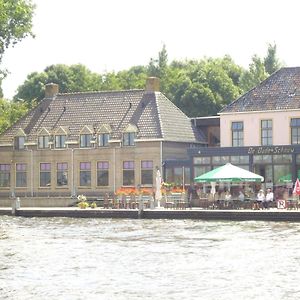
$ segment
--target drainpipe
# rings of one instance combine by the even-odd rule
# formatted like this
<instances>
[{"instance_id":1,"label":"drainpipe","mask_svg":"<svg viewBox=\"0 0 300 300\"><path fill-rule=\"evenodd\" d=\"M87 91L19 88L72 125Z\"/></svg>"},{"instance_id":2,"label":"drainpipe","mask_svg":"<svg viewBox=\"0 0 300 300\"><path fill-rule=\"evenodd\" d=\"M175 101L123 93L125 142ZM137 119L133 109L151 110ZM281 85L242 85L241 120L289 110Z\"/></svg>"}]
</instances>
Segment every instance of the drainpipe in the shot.
<instances>
[{"instance_id":1,"label":"drainpipe","mask_svg":"<svg viewBox=\"0 0 300 300\"><path fill-rule=\"evenodd\" d=\"M72 174L71 183L71 197L75 197L76 195L75 196L74 183L74 150L76 149L71 148L71 163L72 169L71 176Z\"/></svg>"},{"instance_id":2,"label":"drainpipe","mask_svg":"<svg viewBox=\"0 0 300 300\"><path fill-rule=\"evenodd\" d=\"M33 155L33 151L32 149L28 150L31 152L31 197L35 196L34 195L34 186L33 182L34 178L34 166Z\"/></svg>"},{"instance_id":3,"label":"drainpipe","mask_svg":"<svg viewBox=\"0 0 300 300\"><path fill-rule=\"evenodd\" d=\"M160 142L160 164L159 168L162 175L163 175L162 171L162 167L163 153L163 144L161 140Z\"/></svg>"},{"instance_id":4,"label":"drainpipe","mask_svg":"<svg viewBox=\"0 0 300 300\"><path fill-rule=\"evenodd\" d=\"M116 177L115 179L116 173L116 148L114 148L113 164L113 189L115 193L116 190Z\"/></svg>"}]
</instances>

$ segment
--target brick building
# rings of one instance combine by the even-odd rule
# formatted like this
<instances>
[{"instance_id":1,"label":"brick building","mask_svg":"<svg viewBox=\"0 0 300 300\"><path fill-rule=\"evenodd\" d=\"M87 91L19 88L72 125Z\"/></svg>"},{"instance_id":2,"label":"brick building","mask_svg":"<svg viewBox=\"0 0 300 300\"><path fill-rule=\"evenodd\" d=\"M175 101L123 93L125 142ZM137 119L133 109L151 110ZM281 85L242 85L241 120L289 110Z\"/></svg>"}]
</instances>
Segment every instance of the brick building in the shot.
<instances>
[{"instance_id":1,"label":"brick building","mask_svg":"<svg viewBox=\"0 0 300 300\"><path fill-rule=\"evenodd\" d=\"M60 94L58 84L48 84L45 89L45 98L25 116L0 136L0 195L2 199L13 196L28 197L43 197L68 196L81 194L90 195L99 195L105 192L113 192L122 186L135 186L153 187L155 180L154 175L157 166L161 170L165 160L187 159L187 148L206 145L206 139L201 130L196 128L189 118L159 91L159 82L157 78L148 78L145 90L110 91Z\"/></svg>"}]
</instances>

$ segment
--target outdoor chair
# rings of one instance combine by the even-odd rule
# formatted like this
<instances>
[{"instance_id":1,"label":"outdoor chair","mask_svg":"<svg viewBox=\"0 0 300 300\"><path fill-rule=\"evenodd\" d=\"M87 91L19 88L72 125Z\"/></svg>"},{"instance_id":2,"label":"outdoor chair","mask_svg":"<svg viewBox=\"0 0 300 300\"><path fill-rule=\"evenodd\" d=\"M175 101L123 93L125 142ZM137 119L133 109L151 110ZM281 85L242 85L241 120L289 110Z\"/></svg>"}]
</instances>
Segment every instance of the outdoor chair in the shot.
<instances>
[{"instance_id":1,"label":"outdoor chair","mask_svg":"<svg viewBox=\"0 0 300 300\"><path fill-rule=\"evenodd\" d=\"M138 202L138 197L135 195L130 195L129 205L130 209L133 209L138 208L139 200Z\"/></svg>"},{"instance_id":2,"label":"outdoor chair","mask_svg":"<svg viewBox=\"0 0 300 300\"><path fill-rule=\"evenodd\" d=\"M166 195L165 193L165 207L166 209L170 208L174 208L175 206L174 200L173 199L171 195Z\"/></svg>"}]
</instances>

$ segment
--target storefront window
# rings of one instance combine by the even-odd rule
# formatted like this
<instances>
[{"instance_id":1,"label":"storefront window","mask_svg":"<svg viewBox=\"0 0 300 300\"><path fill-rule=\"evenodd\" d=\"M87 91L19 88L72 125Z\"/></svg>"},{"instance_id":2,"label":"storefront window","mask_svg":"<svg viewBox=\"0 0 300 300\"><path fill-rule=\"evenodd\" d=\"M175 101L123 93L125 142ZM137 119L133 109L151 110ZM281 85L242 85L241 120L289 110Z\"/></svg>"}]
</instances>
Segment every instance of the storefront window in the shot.
<instances>
[{"instance_id":1,"label":"storefront window","mask_svg":"<svg viewBox=\"0 0 300 300\"><path fill-rule=\"evenodd\" d=\"M284 154L282 155L273 155L273 162L276 163L291 163L292 161L292 155Z\"/></svg>"},{"instance_id":2,"label":"storefront window","mask_svg":"<svg viewBox=\"0 0 300 300\"><path fill-rule=\"evenodd\" d=\"M231 156L231 163L234 164L249 164L249 156Z\"/></svg>"},{"instance_id":3,"label":"storefront window","mask_svg":"<svg viewBox=\"0 0 300 300\"><path fill-rule=\"evenodd\" d=\"M197 177L205 173L210 171L211 169L211 167L209 166L195 166L194 169L194 176Z\"/></svg>"},{"instance_id":4,"label":"storefront window","mask_svg":"<svg viewBox=\"0 0 300 300\"><path fill-rule=\"evenodd\" d=\"M221 165L228 163L229 161L229 156L214 156L216 157L212 157L212 164L223 164Z\"/></svg>"},{"instance_id":5,"label":"storefront window","mask_svg":"<svg viewBox=\"0 0 300 300\"><path fill-rule=\"evenodd\" d=\"M194 157L194 164L210 164L211 160L210 162L210 157Z\"/></svg>"},{"instance_id":6,"label":"storefront window","mask_svg":"<svg viewBox=\"0 0 300 300\"><path fill-rule=\"evenodd\" d=\"M292 180L291 177L291 165L274 165L274 180L275 184L280 184L289 182Z\"/></svg>"},{"instance_id":7,"label":"storefront window","mask_svg":"<svg viewBox=\"0 0 300 300\"><path fill-rule=\"evenodd\" d=\"M253 158L253 162L256 163L260 163L264 164L268 163L272 163L272 156L270 155L254 155Z\"/></svg>"}]
</instances>

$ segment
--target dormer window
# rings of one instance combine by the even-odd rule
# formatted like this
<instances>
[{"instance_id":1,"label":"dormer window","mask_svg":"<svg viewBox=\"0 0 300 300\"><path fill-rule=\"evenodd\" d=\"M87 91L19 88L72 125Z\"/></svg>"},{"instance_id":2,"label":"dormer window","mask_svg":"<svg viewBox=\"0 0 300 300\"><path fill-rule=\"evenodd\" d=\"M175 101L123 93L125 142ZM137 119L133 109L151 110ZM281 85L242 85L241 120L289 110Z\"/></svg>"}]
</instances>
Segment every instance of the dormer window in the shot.
<instances>
[{"instance_id":1,"label":"dormer window","mask_svg":"<svg viewBox=\"0 0 300 300\"><path fill-rule=\"evenodd\" d=\"M109 133L102 133L98 135L99 148L100 147L107 147L109 144Z\"/></svg>"},{"instance_id":2,"label":"dormer window","mask_svg":"<svg viewBox=\"0 0 300 300\"><path fill-rule=\"evenodd\" d=\"M80 132L80 148L87 148L92 147L92 145L94 142L93 136L94 132L92 127L85 125Z\"/></svg>"},{"instance_id":3,"label":"dormer window","mask_svg":"<svg viewBox=\"0 0 300 300\"><path fill-rule=\"evenodd\" d=\"M17 150L23 150L25 147L25 143L26 135L23 129L19 128L17 132L16 131L16 136L14 138L14 149Z\"/></svg>"},{"instance_id":4,"label":"dormer window","mask_svg":"<svg viewBox=\"0 0 300 300\"><path fill-rule=\"evenodd\" d=\"M110 125L108 124L102 124L97 132L98 134L98 146L101 147L105 147L109 146L109 142L110 134L112 131L112 129Z\"/></svg>"},{"instance_id":5,"label":"dormer window","mask_svg":"<svg viewBox=\"0 0 300 300\"><path fill-rule=\"evenodd\" d=\"M123 133L123 145L126 146L134 146L135 144L134 140L135 138L136 133L134 132L125 132L127 133Z\"/></svg>"},{"instance_id":6,"label":"dormer window","mask_svg":"<svg viewBox=\"0 0 300 300\"><path fill-rule=\"evenodd\" d=\"M92 134L81 134L80 137L80 147L83 148L91 147Z\"/></svg>"},{"instance_id":7,"label":"dormer window","mask_svg":"<svg viewBox=\"0 0 300 300\"><path fill-rule=\"evenodd\" d=\"M66 135L55 135L55 148L65 148L66 146L65 141L66 143Z\"/></svg>"},{"instance_id":8,"label":"dormer window","mask_svg":"<svg viewBox=\"0 0 300 300\"><path fill-rule=\"evenodd\" d=\"M123 136L123 146L133 146L135 145L135 141L136 135L138 130L136 126L132 124L129 124L125 130L124 129Z\"/></svg>"},{"instance_id":9,"label":"dormer window","mask_svg":"<svg viewBox=\"0 0 300 300\"><path fill-rule=\"evenodd\" d=\"M38 142L38 148L40 149L44 149L49 148L50 137L50 133L49 132L46 128L42 128L40 132L39 131Z\"/></svg>"},{"instance_id":10,"label":"dormer window","mask_svg":"<svg viewBox=\"0 0 300 300\"><path fill-rule=\"evenodd\" d=\"M39 136L38 139L38 148L42 149L49 148L49 135L45 136Z\"/></svg>"},{"instance_id":11,"label":"dormer window","mask_svg":"<svg viewBox=\"0 0 300 300\"><path fill-rule=\"evenodd\" d=\"M19 137L15 137L14 140L14 148L17 150L21 150L25 148L25 137L23 136L17 136Z\"/></svg>"},{"instance_id":12,"label":"dormer window","mask_svg":"<svg viewBox=\"0 0 300 300\"><path fill-rule=\"evenodd\" d=\"M67 127L65 127L59 126L54 132L54 144L56 149L59 149L66 148L66 142L67 136L69 131Z\"/></svg>"}]
</instances>

